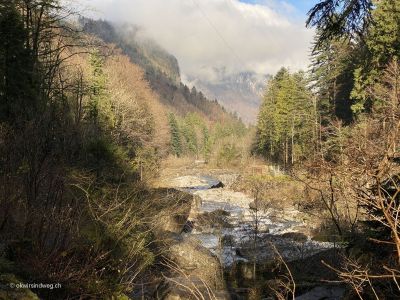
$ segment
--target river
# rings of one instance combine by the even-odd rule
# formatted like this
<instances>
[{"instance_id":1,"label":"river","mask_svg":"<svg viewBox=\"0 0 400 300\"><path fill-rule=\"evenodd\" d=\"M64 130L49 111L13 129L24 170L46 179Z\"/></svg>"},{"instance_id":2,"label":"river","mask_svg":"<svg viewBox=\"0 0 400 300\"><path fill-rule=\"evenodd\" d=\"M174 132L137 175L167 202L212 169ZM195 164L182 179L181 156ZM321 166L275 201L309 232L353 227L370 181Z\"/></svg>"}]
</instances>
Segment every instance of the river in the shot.
<instances>
[{"instance_id":1,"label":"river","mask_svg":"<svg viewBox=\"0 0 400 300\"><path fill-rule=\"evenodd\" d=\"M274 259L277 250L284 259L289 261L308 257L322 251L335 247L335 243L325 242L319 242L312 240L311 236L304 234L306 228L310 225L302 221L300 212L294 208L287 208L283 210L272 209L254 211L250 206L254 199L243 193L234 191L227 187L221 187L218 179L205 175L175 177L169 184L194 194L200 201L196 201L197 205L193 205L185 235L194 237L200 241L203 246L219 257L223 266L228 267L237 261L249 261L255 259L259 262Z\"/></svg>"}]
</instances>

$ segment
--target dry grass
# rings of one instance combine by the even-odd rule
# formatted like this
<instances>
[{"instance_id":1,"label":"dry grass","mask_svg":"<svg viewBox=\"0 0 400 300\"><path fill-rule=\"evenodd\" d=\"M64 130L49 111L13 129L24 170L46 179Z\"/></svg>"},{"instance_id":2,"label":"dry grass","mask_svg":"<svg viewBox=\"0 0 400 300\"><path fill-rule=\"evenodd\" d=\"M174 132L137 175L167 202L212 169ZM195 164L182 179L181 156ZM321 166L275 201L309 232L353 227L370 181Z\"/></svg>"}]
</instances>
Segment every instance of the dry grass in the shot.
<instances>
[{"instance_id":1,"label":"dry grass","mask_svg":"<svg viewBox=\"0 0 400 300\"><path fill-rule=\"evenodd\" d=\"M299 201L303 201L305 197L304 189L303 185L293 179L289 176L283 175L278 176L264 175L245 175L240 177L236 184L234 184L234 190L253 196L255 190L259 194L258 198L263 202L272 204L274 207L279 208L292 207L297 205Z\"/></svg>"}]
</instances>

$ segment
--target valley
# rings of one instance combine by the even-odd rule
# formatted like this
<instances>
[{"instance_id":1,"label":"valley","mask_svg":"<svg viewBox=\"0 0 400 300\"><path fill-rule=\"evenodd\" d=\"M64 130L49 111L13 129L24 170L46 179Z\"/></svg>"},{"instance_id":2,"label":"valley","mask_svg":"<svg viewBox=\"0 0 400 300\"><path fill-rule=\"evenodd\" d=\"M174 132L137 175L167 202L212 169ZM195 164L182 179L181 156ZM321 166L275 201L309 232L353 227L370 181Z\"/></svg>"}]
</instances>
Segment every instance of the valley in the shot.
<instances>
[{"instance_id":1,"label":"valley","mask_svg":"<svg viewBox=\"0 0 400 300\"><path fill-rule=\"evenodd\" d=\"M307 14L297 1L259 1L230 0L162 2L162 14L156 14L160 7L158 1L91 0L99 7L107 7L106 19L92 17L97 14L75 11L77 4L56 0L0 0L0 300L66 300L107 299L114 300L276 300L400 299L400 257L400 47L400 3L394 0L314 1Z\"/></svg>"}]
</instances>

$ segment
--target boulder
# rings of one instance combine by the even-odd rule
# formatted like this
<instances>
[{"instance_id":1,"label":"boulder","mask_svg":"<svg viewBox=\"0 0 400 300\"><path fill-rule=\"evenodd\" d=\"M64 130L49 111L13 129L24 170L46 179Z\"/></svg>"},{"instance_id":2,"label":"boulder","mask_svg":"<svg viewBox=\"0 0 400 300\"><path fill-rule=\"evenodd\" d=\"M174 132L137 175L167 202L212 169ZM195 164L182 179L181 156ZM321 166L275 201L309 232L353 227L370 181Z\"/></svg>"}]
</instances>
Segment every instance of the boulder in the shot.
<instances>
[{"instance_id":1,"label":"boulder","mask_svg":"<svg viewBox=\"0 0 400 300\"><path fill-rule=\"evenodd\" d=\"M221 267L218 258L207 249L202 246L199 241L191 237L183 238L183 240L170 243L168 252L166 254L167 258L175 263L179 268L182 271L189 276L195 276L203 281L211 288L215 290L221 289L224 285L221 274Z\"/></svg>"},{"instance_id":2,"label":"boulder","mask_svg":"<svg viewBox=\"0 0 400 300\"><path fill-rule=\"evenodd\" d=\"M224 186L224 185L220 180L218 183L211 185L212 186L209 188L213 189L218 188L223 188Z\"/></svg>"},{"instance_id":3,"label":"boulder","mask_svg":"<svg viewBox=\"0 0 400 300\"><path fill-rule=\"evenodd\" d=\"M188 189L205 189L210 188L210 183L208 178L205 178L201 176L193 175L186 175L188 176L184 176L173 178L174 179L169 179L167 184L165 185L168 186L177 188Z\"/></svg>"},{"instance_id":4,"label":"boulder","mask_svg":"<svg viewBox=\"0 0 400 300\"><path fill-rule=\"evenodd\" d=\"M180 233L182 232L187 222L191 209L192 204L194 201L193 195L173 189L158 189L149 194L149 201L152 201L152 207L154 210L153 225L153 231L156 236L162 237L165 232Z\"/></svg>"},{"instance_id":5,"label":"boulder","mask_svg":"<svg viewBox=\"0 0 400 300\"><path fill-rule=\"evenodd\" d=\"M218 174L220 175L216 175L216 177L219 181L223 182L225 188L230 188L235 185L240 177L240 175L238 174Z\"/></svg>"},{"instance_id":6,"label":"boulder","mask_svg":"<svg viewBox=\"0 0 400 300\"><path fill-rule=\"evenodd\" d=\"M224 228L228 228L232 226L229 222L227 218L230 214L230 213L220 209L210 212L205 212L201 214L198 214L194 221L194 228L199 231L206 232L213 232L220 229Z\"/></svg>"}]
</instances>

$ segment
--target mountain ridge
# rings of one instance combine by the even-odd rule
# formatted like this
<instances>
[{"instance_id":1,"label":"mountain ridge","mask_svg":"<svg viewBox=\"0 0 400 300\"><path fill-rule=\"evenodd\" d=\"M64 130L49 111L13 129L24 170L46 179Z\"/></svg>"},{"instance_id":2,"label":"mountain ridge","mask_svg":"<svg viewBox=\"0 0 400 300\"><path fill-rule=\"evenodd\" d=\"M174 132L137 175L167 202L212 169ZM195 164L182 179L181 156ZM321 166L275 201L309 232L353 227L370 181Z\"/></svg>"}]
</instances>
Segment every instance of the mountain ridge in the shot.
<instances>
[{"instance_id":1,"label":"mountain ridge","mask_svg":"<svg viewBox=\"0 0 400 300\"><path fill-rule=\"evenodd\" d=\"M194 85L199 89L203 91L207 97L218 99L225 107L229 107L231 112L237 112L239 116L245 123L254 124L257 118L257 116L262 97L267 83L271 76L269 75L258 74L251 71L239 72L232 74L227 74L222 70L216 72L218 80L209 81L187 76L186 79L188 85Z\"/></svg>"},{"instance_id":2,"label":"mountain ridge","mask_svg":"<svg viewBox=\"0 0 400 300\"><path fill-rule=\"evenodd\" d=\"M81 17L79 21L84 32L100 39L109 44L113 44L129 57L133 63L138 65L144 69L146 79L149 83L151 88L159 95L161 102L169 108L169 110L182 116L192 112L196 112L201 114L207 119L212 122L219 121L226 119L237 119L233 113L229 113L217 100L208 100L203 93L195 88L190 88L181 81L179 66L177 59L165 50L154 41L138 35L139 28L132 25L122 27L104 20L95 20Z\"/></svg>"}]
</instances>

